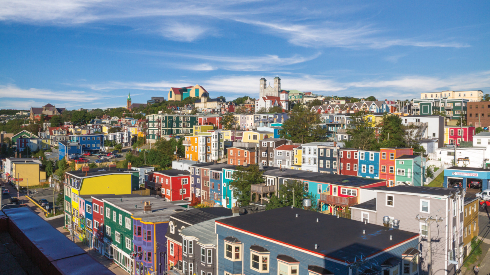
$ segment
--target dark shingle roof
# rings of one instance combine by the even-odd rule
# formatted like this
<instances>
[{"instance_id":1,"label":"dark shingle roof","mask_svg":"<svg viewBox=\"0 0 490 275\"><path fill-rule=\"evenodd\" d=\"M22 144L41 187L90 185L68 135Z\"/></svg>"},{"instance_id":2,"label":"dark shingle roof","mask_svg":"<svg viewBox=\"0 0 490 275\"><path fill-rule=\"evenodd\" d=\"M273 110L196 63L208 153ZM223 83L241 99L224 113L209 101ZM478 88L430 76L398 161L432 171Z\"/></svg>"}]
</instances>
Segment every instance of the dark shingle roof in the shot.
<instances>
[{"instance_id":1,"label":"dark shingle roof","mask_svg":"<svg viewBox=\"0 0 490 275\"><path fill-rule=\"evenodd\" d=\"M182 170L172 169L168 169L170 170L154 171L154 173L159 173L168 176L186 176L190 175L190 172Z\"/></svg>"},{"instance_id":2,"label":"dark shingle roof","mask_svg":"<svg viewBox=\"0 0 490 275\"><path fill-rule=\"evenodd\" d=\"M231 214L231 210L229 210L230 214L228 215L224 215L213 213L209 213L213 211L202 211L202 209L190 209L190 210L179 212L172 215L172 217L185 223L193 225L202 222L212 219L214 219L223 216L230 216Z\"/></svg>"},{"instance_id":3,"label":"dark shingle roof","mask_svg":"<svg viewBox=\"0 0 490 275\"><path fill-rule=\"evenodd\" d=\"M376 211L376 198L369 200L363 203L353 206L351 207L353 208L357 208L369 210Z\"/></svg>"},{"instance_id":4,"label":"dark shingle roof","mask_svg":"<svg viewBox=\"0 0 490 275\"><path fill-rule=\"evenodd\" d=\"M372 255L406 241L416 238L420 234L400 230L396 230L373 224L366 224L362 222L349 219L337 218L333 216L295 208L285 207L253 214L228 218L216 221L216 223L230 226L244 231L277 241L342 261L353 261L357 254ZM315 250L315 244L319 246Z\"/></svg>"},{"instance_id":5,"label":"dark shingle roof","mask_svg":"<svg viewBox=\"0 0 490 275\"><path fill-rule=\"evenodd\" d=\"M448 189L440 187L433 187L417 186L397 185L399 186L389 187L376 187L370 188L371 190L380 191L384 191L398 193L413 193L431 195L445 196L450 195L455 190L451 189Z\"/></svg>"}]
</instances>

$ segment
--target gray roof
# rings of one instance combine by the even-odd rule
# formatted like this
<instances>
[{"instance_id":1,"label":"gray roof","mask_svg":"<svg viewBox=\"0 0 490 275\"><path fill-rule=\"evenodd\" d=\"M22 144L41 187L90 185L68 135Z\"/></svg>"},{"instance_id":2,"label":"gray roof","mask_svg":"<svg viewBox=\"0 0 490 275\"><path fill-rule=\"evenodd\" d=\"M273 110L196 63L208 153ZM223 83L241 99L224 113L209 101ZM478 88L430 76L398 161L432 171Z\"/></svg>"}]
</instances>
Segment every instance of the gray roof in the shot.
<instances>
[{"instance_id":1,"label":"gray roof","mask_svg":"<svg viewBox=\"0 0 490 275\"><path fill-rule=\"evenodd\" d=\"M145 197L132 197L110 198L106 198L102 200L116 206L117 207L131 213L131 215L135 218L141 219L144 222L162 222L169 221L171 215L179 212L180 211L185 211L185 208L174 204L170 202L165 201L161 198L147 196ZM149 201L151 204L151 212L144 213L144 201Z\"/></svg>"},{"instance_id":2,"label":"gray roof","mask_svg":"<svg viewBox=\"0 0 490 275\"><path fill-rule=\"evenodd\" d=\"M490 137L490 132L481 132L475 135L473 136L476 137Z\"/></svg>"},{"instance_id":3,"label":"gray roof","mask_svg":"<svg viewBox=\"0 0 490 275\"><path fill-rule=\"evenodd\" d=\"M448 196L457 190L438 187L413 186L399 185L398 186L390 187L382 186L384 187L376 187L370 188L371 190L380 191L386 191L390 193L415 193L425 195Z\"/></svg>"},{"instance_id":4,"label":"gray roof","mask_svg":"<svg viewBox=\"0 0 490 275\"><path fill-rule=\"evenodd\" d=\"M376 211L376 198L369 200L360 204L352 206L351 208L357 208L369 210Z\"/></svg>"},{"instance_id":5,"label":"gray roof","mask_svg":"<svg viewBox=\"0 0 490 275\"><path fill-rule=\"evenodd\" d=\"M213 219L202 222L183 229L181 233L186 236L193 236L197 238L199 243L203 245L212 245L216 246L217 240L215 230L215 220L218 220L229 217L221 217L219 218Z\"/></svg>"}]
</instances>

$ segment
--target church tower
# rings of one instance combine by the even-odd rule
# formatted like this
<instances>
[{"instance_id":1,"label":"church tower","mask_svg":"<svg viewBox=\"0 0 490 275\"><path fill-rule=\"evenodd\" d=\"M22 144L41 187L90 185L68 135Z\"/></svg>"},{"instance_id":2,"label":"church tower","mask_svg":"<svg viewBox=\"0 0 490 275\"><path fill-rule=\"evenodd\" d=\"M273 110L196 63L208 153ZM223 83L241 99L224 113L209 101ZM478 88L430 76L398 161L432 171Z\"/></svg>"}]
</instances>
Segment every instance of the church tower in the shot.
<instances>
[{"instance_id":1,"label":"church tower","mask_svg":"<svg viewBox=\"0 0 490 275\"><path fill-rule=\"evenodd\" d=\"M127 109L130 110L131 104L131 100L130 93L128 93L127 104Z\"/></svg>"},{"instance_id":2,"label":"church tower","mask_svg":"<svg viewBox=\"0 0 490 275\"><path fill-rule=\"evenodd\" d=\"M281 79L279 77L275 77L274 80L274 91L278 97L279 97L279 96L281 89Z\"/></svg>"},{"instance_id":3,"label":"church tower","mask_svg":"<svg viewBox=\"0 0 490 275\"><path fill-rule=\"evenodd\" d=\"M260 81L260 90L259 97L260 95L259 99L260 98L265 96L264 90L265 92L266 87L267 83L266 85L266 80L265 78L261 78Z\"/></svg>"}]
</instances>

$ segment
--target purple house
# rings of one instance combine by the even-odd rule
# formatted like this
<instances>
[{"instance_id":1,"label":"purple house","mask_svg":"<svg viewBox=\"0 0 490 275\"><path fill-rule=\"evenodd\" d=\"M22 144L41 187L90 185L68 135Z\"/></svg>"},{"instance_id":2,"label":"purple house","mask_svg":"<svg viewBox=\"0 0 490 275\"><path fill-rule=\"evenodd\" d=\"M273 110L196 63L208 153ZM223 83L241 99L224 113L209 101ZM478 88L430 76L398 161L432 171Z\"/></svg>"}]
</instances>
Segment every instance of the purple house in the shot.
<instances>
[{"instance_id":1,"label":"purple house","mask_svg":"<svg viewBox=\"0 0 490 275\"><path fill-rule=\"evenodd\" d=\"M167 270L167 249L166 245L167 241L166 236L170 215L177 213L186 209L171 203L162 201L149 207L145 205L145 209L141 212L137 212L133 214L133 242L134 274L139 275L148 274L163 275Z\"/></svg>"}]
</instances>

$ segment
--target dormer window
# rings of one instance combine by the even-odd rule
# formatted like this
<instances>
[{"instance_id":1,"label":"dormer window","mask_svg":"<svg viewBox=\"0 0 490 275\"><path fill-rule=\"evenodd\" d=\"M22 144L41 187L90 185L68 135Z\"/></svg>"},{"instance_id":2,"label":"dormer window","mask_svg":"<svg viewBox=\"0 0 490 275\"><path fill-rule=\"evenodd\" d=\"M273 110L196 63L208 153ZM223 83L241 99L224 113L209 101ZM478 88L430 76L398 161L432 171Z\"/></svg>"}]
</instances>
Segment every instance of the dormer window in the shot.
<instances>
[{"instance_id":1,"label":"dormer window","mask_svg":"<svg viewBox=\"0 0 490 275\"><path fill-rule=\"evenodd\" d=\"M241 261L242 257L241 250L241 242L237 239L233 237L228 237L224 239L225 251L225 259L227 259L231 261Z\"/></svg>"}]
</instances>

